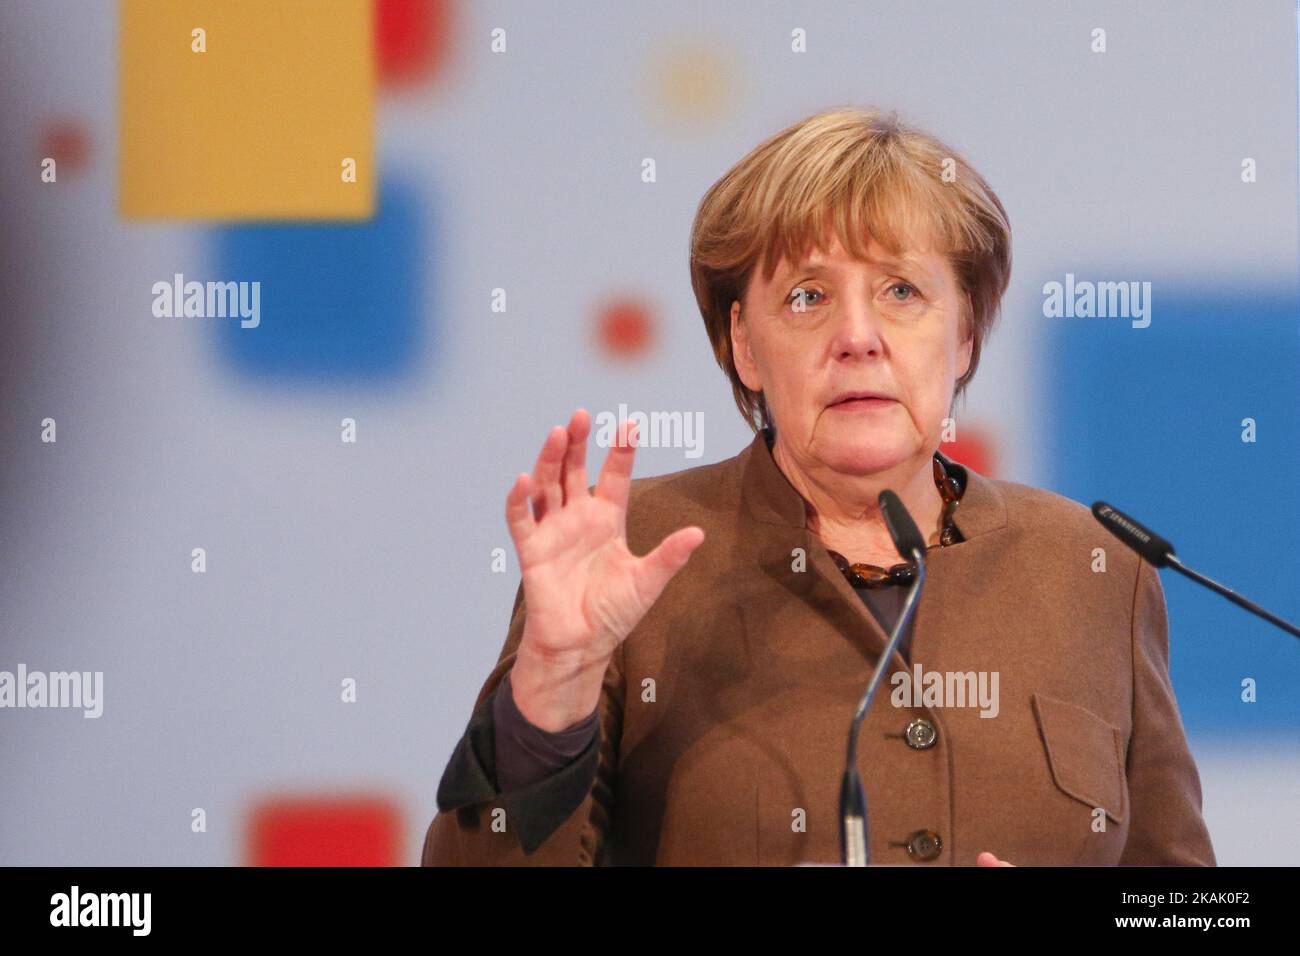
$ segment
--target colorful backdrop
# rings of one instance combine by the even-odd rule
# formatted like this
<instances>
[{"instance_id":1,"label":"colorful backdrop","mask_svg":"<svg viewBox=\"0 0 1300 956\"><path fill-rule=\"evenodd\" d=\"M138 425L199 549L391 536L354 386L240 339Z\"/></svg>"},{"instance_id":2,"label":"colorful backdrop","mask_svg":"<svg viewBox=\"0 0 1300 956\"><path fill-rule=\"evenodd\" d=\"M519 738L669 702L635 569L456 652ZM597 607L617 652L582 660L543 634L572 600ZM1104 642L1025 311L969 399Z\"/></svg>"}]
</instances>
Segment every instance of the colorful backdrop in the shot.
<instances>
[{"instance_id":1,"label":"colorful backdrop","mask_svg":"<svg viewBox=\"0 0 1300 956\"><path fill-rule=\"evenodd\" d=\"M502 516L505 490L574 406L699 414L701 447L642 449L638 476L729 458L750 438L709 349L687 276L687 232L703 191L754 144L801 117L838 104L888 107L961 149L1003 197L1014 229L1016 266L1004 310L959 421L958 457L993 475L1123 507L1171 538L1186 561L1294 620L1300 618L1300 298L1297 291L1297 10L1294 2L883 3L550 4L413 0L195 0L186 2L35 0L0 7L0 377L0 608L0 668L103 672L103 712L0 710L0 864L416 863L440 773L502 644L519 576ZM1221 863L1300 863L1300 645L1166 571L1174 681L1203 782L1205 810ZM1150 320L1045 315L1044 284L1077 281L1150 283ZM156 290L192 282L240 282L226 316L191 316Z\"/></svg>"}]
</instances>

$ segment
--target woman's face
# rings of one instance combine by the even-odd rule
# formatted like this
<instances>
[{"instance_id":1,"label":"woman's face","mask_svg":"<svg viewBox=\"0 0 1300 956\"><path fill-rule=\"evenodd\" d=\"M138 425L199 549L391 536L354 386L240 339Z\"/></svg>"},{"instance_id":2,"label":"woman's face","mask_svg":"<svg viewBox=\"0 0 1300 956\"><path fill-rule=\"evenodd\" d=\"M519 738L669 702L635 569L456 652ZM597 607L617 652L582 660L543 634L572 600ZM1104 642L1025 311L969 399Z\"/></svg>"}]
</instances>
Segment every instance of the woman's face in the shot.
<instances>
[{"instance_id":1,"label":"woman's face","mask_svg":"<svg viewBox=\"0 0 1300 956\"><path fill-rule=\"evenodd\" d=\"M957 379L969 368L972 341L963 331L964 296L945 256L931 251L906 251L894 259L872 238L866 261L852 259L835 239L826 252L814 251L800 263L781 262L769 282L755 269L743 301L732 304L732 350L741 379L751 390L762 391L785 451L805 468L826 467L842 473L864 475L915 461L920 468L937 449ZM880 398L842 401L850 393L872 392Z\"/></svg>"}]
</instances>

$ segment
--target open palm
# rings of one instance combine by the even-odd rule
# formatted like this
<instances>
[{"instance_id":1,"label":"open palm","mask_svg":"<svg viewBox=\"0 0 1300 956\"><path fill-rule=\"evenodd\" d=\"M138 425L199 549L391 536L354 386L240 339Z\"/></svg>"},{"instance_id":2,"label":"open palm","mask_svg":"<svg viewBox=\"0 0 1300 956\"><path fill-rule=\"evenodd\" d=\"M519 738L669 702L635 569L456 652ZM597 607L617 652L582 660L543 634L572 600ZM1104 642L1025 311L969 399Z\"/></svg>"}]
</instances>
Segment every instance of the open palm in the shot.
<instances>
[{"instance_id":1,"label":"open palm","mask_svg":"<svg viewBox=\"0 0 1300 956\"><path fill-rule=\"evenodd\" d=\"M635 451L636 425L620 427L615 447L609 450L593 492L588 489L585 461L590 419L585 409L578 409L567 427L555 426L542 448L533 474L521 473L507 496L507 520L520 563L526 608L524 640L532 652L549 659L606 660L641 620L704 537L702 529L691 525L670 534L649 554L638 558L629 551L626 540L626 513Z\"/></svg>"}]
</instances>

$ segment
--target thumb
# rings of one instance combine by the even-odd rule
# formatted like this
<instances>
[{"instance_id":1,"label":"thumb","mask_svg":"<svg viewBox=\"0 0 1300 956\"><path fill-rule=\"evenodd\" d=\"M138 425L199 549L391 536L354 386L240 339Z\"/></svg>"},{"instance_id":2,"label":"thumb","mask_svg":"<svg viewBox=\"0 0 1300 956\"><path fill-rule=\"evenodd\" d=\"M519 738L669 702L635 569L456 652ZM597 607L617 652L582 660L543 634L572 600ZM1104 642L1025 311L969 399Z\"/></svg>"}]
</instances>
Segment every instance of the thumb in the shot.
<instances>
[{"instance_id":1,"label":"thumb","mask_svg":"<svg viewBox=\"0 0 1300 956\"><path fill-rule=\"evenodd\" d=\"M640 559L637 567L639 590L648 597L651 602L656 601L669 581L687 562L693 552L704 540L704 531L696 526L688 526L669 535L649 554Z\"/></svg>"}]
</instances>

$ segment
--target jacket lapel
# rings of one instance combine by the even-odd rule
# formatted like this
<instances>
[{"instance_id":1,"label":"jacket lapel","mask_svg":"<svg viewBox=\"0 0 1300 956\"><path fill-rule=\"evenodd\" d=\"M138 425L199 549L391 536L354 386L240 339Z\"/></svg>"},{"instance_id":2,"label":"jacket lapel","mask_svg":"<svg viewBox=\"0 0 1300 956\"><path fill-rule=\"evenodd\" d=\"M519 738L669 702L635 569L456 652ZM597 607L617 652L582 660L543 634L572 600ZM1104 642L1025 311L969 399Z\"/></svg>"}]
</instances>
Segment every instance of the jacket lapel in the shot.
<instances>
[{"instance_id":1,"label":"jacket lapel","mask_svg":"<svg viewBox=\"0 0 1300 956\"><path fill-rule=\"evenodd\" d=\"M840 632L874 658L880 655L889 637L835 564L826 549L808 529L805 502L773 460L765 432L759 430L750 446L736 457L741 470L742 512L760 527L763 573L783 582L803 600L831 616ZM964 562L955 562L961 548L973 538L1006 526L1006 504L1001 492L992 480L939 453L940 460L964 489L953 519L965 541L929 553L926 594L932 593L935 567L942 567L944 574L963 573ZM808 559L806 580L794 581L792 549L801 546ZM895 652L892 665L900 670L908 669L901 655Z\"/></svg>"}]
</instances>

